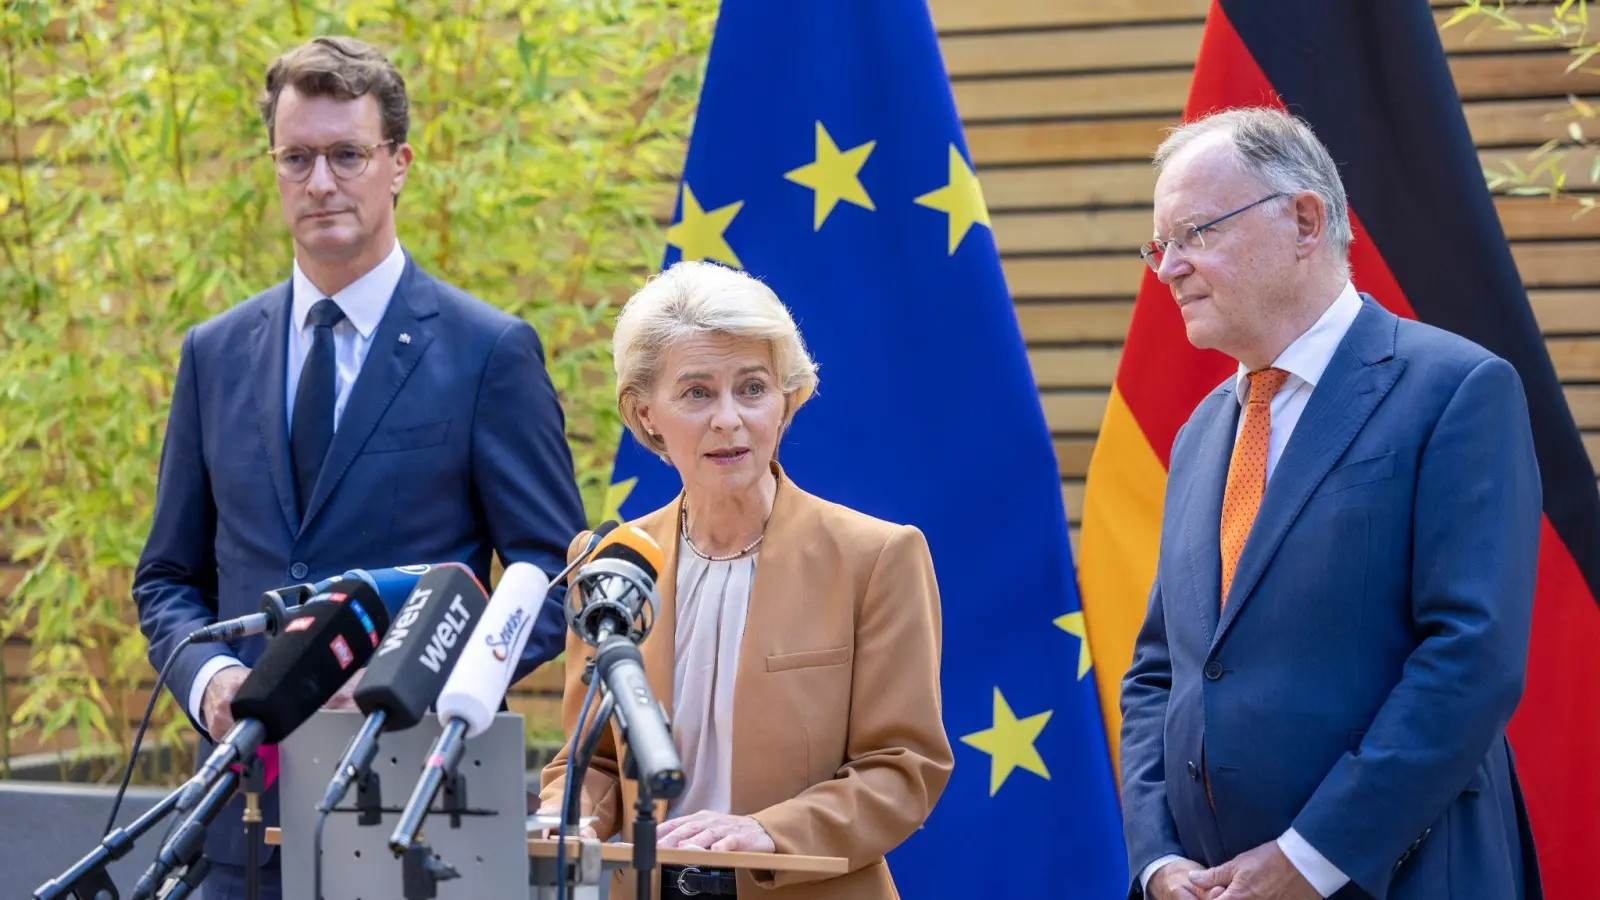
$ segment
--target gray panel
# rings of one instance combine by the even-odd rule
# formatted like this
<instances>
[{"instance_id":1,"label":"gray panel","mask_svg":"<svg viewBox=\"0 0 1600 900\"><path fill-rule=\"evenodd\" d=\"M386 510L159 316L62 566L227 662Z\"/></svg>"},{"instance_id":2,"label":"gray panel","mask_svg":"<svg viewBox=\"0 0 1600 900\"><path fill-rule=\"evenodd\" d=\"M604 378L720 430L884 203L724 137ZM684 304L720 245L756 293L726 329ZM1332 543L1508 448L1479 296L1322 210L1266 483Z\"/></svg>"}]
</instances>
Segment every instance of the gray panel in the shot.
<instances>
[{"instance_id":1,"label":"gray panel","mask_svg":"<svg viewBox=\"0 0 1600 900\"><path fill-rule=\"evenodd\" d=\"M63 872L98 845L116 788L0 782L0 866L5 896L30 896L35 889ZM127 856L109 866L109 873L125 897L156 854L172 817L168 816L137 842ZM166 793L166 789L131 788L118 812L117 825L123 827L154 806Z\"/></svg>"},{"instance_id":2,"label":"gray panel","mask_svg":"<svg viewBox=\"0 0 1600 900\"><path fill-rule=\"evenodd\" d=\"M478 900L485 897L527 897L529 892L525 821L524 719L517 713L499 713L488 731L467 743L458 771L466 777L469 809L493 810L496 816L464 816L457 830L433 807L421 832L432 849L458 870L462 877L438 884L439 900ZM410 730L382 734L374 768L381 777L383 824L362 828L353 812L333 812L324 829L323 900L397 900L402 897L402 864L387 847L388 839L417 780L426 754L442 729L431 715ZM315 809L348 743L364 719L358 712L320 711L281 744L280 794L283 835L282 853L284 900L308 900L312 895L312 851ZM353 786L340 809L353 809L357 793Z\"/></svg>"}]
</instances>

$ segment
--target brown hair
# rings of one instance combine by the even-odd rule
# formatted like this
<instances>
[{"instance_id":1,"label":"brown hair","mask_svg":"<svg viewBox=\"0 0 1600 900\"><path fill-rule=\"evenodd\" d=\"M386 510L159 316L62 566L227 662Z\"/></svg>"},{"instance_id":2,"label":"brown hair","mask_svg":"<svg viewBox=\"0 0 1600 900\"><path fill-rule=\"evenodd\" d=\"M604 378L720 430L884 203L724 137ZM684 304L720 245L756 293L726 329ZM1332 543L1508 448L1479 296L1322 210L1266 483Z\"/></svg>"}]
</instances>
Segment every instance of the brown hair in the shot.
<instances>
[{"instance_id":1,"label":"brown hair","mask_svg":"<svg viewBox=\"0 0 1600 900\"><path fill-rule=\"evenodd\" d=\"M384 55L364 42L349 37L318 37L284 54L274 61L266 73L265 90L257 104L271 140L275 140L274 125L277 102L283 88L291 85L304 96L352 100L374 92L379 105L384 140L405 144L409 127L409 103L403 78Z\"/></svg>"}]
</instances>

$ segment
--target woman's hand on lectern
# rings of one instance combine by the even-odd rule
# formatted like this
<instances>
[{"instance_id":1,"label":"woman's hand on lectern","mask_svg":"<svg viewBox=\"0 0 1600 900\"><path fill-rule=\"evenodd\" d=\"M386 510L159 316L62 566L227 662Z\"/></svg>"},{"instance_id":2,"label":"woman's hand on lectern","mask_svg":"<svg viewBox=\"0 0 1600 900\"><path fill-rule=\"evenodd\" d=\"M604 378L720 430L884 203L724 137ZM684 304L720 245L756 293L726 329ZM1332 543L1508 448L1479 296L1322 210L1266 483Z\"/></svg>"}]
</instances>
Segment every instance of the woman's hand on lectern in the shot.
<instances>
[{"instance_id":1,"label":"woman's hand on lectern","mask_svg":"<svg viewBox=\"0 0 1600 900\"><path fill-rule=\"evenodd\" d=\"M703 811L668 820L660 826L657 843L660 848L704 849L721 851L776 852L774 842L757 821L752 817Z\"/></svg>"}]
</instances>

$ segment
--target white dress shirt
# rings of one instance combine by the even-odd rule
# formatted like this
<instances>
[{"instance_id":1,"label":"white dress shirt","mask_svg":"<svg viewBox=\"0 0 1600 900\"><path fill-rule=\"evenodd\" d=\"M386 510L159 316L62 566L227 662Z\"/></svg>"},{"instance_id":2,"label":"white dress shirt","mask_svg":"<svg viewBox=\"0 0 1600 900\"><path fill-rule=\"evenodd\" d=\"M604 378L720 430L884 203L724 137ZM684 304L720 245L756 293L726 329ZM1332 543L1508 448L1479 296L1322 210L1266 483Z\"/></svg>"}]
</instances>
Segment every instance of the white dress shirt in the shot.
<instances>
[{"instance_id":1,"label":"white dress shirt","mask_svg":"<svg viewBox=\"0 0 1600 900\"><path fill-rule=\"evenodd\" d=\"M1269 483L1286 445L1317 384L1361 309L1362 302L1353 285L1347 282L1343 290L1313 325L1282 352L1271 366L1288 372L1288 377L1270 402L1270 430L1266 477ZM1316 850L1291 827L1278 840L1278 845L1287 858L1323 897L1329 897L1349 882L1349 878ZM1235 397L1241 408L1235 440L1243 426L1242 406L1247 402L1249 370L1241 363L1235 379ZM1170 855L1156 859L1141 872L1141 888L1147 891L1148 881L1161 867L1182 857Z\"/></svg>"},{"instance_id":2,"label":"white dress shirt","mask_svg":"<svg viewBox=\"0 0 1600 900\"><path fill-rule=\"evenodd\" d=\"M709 561L698 555L680 538L677 579L672 731L685 776L686 789L668 805L667 818L703 811L730 813L734 688L758 553L728 561Z\"/></svg>"},{"instance_id":3,"label":"white dress shirt","mask_svg":"<svg viewBox=\"0 0 1600 900\"><path fill-rule=\"evenodd\" d=\"M333 327L336 370L336 393L334 419L336 429L370 346L373 335L407 266L405 254L397 239L389 254L378 265L332 296L346 317ZM312 306L327 296L315 287L295 261L291 282L291 313L287 347L285 425L286 432L291 427L296 394L302 369L312 346L314 330L307 321ZM199 671L190 688L188 707L195 721L203 722L201 707L205 689L218 671L231 666L242 666L243 662L229 655L219 655L208 660Z\"/></svg>"}]
</instances>

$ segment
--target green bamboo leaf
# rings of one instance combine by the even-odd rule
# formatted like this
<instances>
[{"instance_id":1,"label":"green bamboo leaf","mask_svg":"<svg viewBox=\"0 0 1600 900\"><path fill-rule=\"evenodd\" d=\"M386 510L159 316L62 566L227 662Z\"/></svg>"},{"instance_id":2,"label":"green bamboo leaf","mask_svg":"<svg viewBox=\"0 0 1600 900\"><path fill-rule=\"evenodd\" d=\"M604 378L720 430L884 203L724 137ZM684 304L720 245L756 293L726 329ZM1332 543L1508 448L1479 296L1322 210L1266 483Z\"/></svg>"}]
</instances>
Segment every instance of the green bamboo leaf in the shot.
<instances>
[{"instance_id":1,"label":"green bamboo leaf","mask_svg":"<svg viewBox=\"0 0 1600 900\"><path fill-rule=\"evenodd\" d=\"M23 494L27 489L27 483L18 483L12 487L3 494L0 494L0 512L3 512L11 507ZM14 558L22 558L13 551Z\"/></svg>"}]
</instances>

